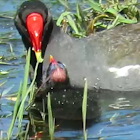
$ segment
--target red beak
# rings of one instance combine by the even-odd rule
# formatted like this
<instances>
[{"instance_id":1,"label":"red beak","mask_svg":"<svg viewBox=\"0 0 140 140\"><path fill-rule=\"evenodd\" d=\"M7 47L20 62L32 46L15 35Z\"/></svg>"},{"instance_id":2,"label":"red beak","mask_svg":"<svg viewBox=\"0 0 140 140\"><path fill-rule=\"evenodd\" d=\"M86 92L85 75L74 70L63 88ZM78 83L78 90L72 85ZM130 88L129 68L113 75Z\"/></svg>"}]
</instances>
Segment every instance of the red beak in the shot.
<instances>
[{"instance_id":1,"label":"red beak","mask_svg":"<svg viewBox=\"0 0 140 140\"><path fill-rule=\"evenodd\" d=\"M41 15L37 13L33 13L29 14L26 18L26 25L30 38L32 45L32 50L34 50L36 57L37 61L40 61L41 59L40 60L41 56L41 43L42 39L43 27L43 19Z\"/></svg>"}]
</instances>

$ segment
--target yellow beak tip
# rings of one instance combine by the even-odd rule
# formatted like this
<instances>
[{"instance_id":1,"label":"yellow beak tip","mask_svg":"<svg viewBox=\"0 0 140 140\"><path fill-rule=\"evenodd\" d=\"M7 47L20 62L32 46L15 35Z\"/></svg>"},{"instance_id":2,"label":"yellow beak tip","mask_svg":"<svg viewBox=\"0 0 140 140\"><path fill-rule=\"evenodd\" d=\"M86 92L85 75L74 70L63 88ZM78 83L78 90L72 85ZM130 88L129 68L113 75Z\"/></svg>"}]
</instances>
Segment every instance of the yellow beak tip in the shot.
<instances>
[{"instance_id":1,"label":"yellow beak tip","mask_svg":"<svg viewBox=\"0 0 140 140\"><path fill-rule=\"evenodd\" d=\"M37 61L37 62L42 63L43 61L42 57L41 56L41 52L35 52L36 57Z\"/></svg>"},{"instance_id":2,"label":"yellow beak tip","mask_svg":"<svg viewBox=\"0 0 140 140\"><path fill-rule=\"evenodd\" d=\"M53 60L53 56L51 55L50 55L49 60L50 64Z\"/></svg>"}]
</instances>

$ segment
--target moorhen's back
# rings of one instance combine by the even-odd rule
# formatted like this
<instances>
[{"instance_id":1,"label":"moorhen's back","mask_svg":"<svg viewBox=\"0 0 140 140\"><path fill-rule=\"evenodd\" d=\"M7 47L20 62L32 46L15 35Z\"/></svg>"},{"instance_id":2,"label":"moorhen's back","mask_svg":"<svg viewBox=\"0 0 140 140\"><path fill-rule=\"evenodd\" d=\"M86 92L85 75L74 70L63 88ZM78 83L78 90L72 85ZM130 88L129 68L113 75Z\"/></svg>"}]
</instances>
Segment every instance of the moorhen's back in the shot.
<instances>
[{"instance_id":1,"label":"moorhen's back","mask_svg":"<svg viewBox=\"0 0 140 140\"><path fill-rule=\"evenodd\" d=\"M119 26L112 29L100 32L81 39L76 39L69 36L62 32L58 31L54 28L54 30L52 34L52 38L49 43L47 47L44 59L43 73L45 74L48 64L48 57L50 54L54 56L55 59L61 61L66 65L70 79L72 85L78 87L84 87L83 80L86 77L88 81L88 86L90 90L94 87L105 89L108 89L114 91L127 91L139 90L140 75L139 77L140 71L140 45L139 47L140 39L140 24L133 24L129 25ZM46 75L44 74L43 79L44 81Z\"/></svg>"}]
</instances>

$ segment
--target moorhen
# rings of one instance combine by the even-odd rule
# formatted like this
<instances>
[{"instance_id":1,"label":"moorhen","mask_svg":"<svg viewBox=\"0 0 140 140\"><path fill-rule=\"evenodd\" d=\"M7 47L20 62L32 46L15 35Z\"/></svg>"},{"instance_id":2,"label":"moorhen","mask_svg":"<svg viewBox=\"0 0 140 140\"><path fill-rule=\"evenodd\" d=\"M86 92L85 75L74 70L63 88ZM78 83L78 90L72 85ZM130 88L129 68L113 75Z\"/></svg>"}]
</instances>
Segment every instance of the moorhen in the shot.
<instances>
[{"instance_id":1,"label":"moorhen","mask_svg":"<svg viewBox=\"0 0 140 140\"><path fill-rule=\"evenodd\" d=\"M73 38L66 34L62 32L60 28L56 26L46 6L42 2L38 1L31 0L22 3L16 14L15 19L15 25L21 36L24 44L27 49L32 46L33 50L31 54L31 65L35 68L36 60L35 53L40 55L40 51L42 53L42 57L45 58L43 64L43 80L46 79L46 74L48 67L49 63L48 59L50 55L54 55L55 59L60 61L64 63L69 71L69 76L71 79L71 83L76 86L83 86L83 79L86 77L88 80L88 87L91 88L95 86L105 89L116 90L134 90L139 89L139 84L140 78L139 74L140 68L140 45L139 47L140 39L140 33L139 35L140 27L140 23L136 24L126 25L120 26L91 35L85 38L79 39ZM37 83L40 83L42 76L42 63L40 66L37 77Z\"/></svg>"},{"instance_id":2,"label":"moorhen","mask_svg":"<svg viewBox=\"0 0 140 140\"><path fill-rule=\"evenodd\" d=\"M75 88L82 92L84 84L84 78L86 77L88 81L88 91L92 91L93 94L96 89L105 89L113 91L131 91L140 90L139 86L140 78L139 74L140 72L140 45L139 47L140 40L140 36L139 32L140 28L140 23L136 24L126 25L120 26L91 35L85 38L80 39L74 38L66 34L62 31L60 27L57 27L50 14L46 6L41 2L37 0L30 0L22 3L16 14L15 19L15 25L21 36L24 44L26 48L32 47L31 58L31 64L34 70L37 59L38 61L41 55L44 60L39 66L36 80L38 87L46 81L47 75L48 67L50 63L48 59L51 54L56 59L65 64L68 71L68 75L70 80L71 87ZM82 100L81 98L82 94L76 94L77 90L72 90L71 94L67 94L70 100L74 100L74 96L78 99ZM63 94L59 93L57 95L61 99ZM89 96L91 100L94 99ZM76 103L74 102L74 103L76 107Z\"/></svg>"},{"instance_id":3,"label":"moorhen","mask_svg":"<svg viewBox=\"0 0 140 140\"><path fill-rule=\"evenodd\" d=\"M55 67L54 63L50 63L49 59L48 59L50 55L45 57L45 51L47 47L47 45L51 40L53 41L52 35L61 32L60 28L55 25L49 12L47 8L44 3L41 2L36 0L32 0L30 1L26 1L22 3L19 9L18 9L14 19L15 25L20 34L22 38L22 40L27 50L31 47L32 47L31 55L31 59L30 63L32 67L32 73L35 68L36 62L41 60L40 59L41 55L43 57L42 58L46 59L48 63L46 71L42 74L43 70L42 68L43 63L40 63L38 68L36 80L37 86L42 88L41 89L36 97L35 101L38 101L39 96L41 96L41 98L44 98L44 93L50 92L51 94L52 107L53 115L56 118L61 118L73 120L81 120L82 118L82 111L81 107L82 105L83 87L76 87L71 86L71 83L69 83L69 79L68 74L64 66L60 63L56 61L57 67ZM89 90L88 96L87 119L95 119L100 115L100 111L99 98L97 91L94 95L92 90ZM41 109L40 105L38 106L38 102L35 102L35 106L32 107L39 108L40 111ZM55 68L62 68L63 66L63 73L62 70L60 75L60 71ZM54 75L56 75L54 76L51 75L51 71L55 71L54 70L56 71ZM46 80L50 74L51 76L48 82L46 82ZM46 74L44 81L43 82L42 76L44 74ZM84 85L84 81L83 80L83 84L82 86ZM56 77L57 74L58 77ZM58 60L60 59L55 59ZM76 69L75 72L77 71Z\"/></svg>"}]
</instances>

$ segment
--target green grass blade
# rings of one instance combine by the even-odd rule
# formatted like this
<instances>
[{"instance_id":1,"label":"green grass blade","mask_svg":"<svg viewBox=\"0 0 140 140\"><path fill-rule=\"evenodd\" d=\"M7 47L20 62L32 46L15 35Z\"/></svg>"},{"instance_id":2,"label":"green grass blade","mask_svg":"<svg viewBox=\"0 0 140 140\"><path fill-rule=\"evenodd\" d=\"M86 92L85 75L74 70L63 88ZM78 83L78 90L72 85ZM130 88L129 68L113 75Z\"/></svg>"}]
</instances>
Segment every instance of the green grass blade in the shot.
<instances>
[{"instance_id":1,"label":"green grass blade","mask_svg":"<svg viewBox=\"0 0 140 140\"><path fill-rule=\"evenodd\" d=\"M7 137L8 135L8 140L11 138L12 133L14 125L17 115L18 109L19 109L19 105L20 97L22 89L22 83L21 81L19 88L19 90L17 94L17 99L15 103L13 115L12 120L10 126L8 130Z\"/></svg>"},{"instance_id":2,"label":"green grass blade","mask_svg":"<svg viewBox=\"0 0 140 140\"><path fill-rule=\"evenodd\" d=\"M64 18L65 17L70 14L72 13L70 12L66 12L68 11L64 12L59 16L59 17L56 23L57 26L61 26L61 24Z\"/></svg>"},{"instance_id":3,"label":"green grass blade","mask_svg":"<svg viewBox=\"0 0 140 140\"><path fill-rule=\"evenodd\" d=\"M86 125L86 120L87 106L87 94L88 90L87 86L88 88L87 84L88 86L87 81L85 78L85 83L83 97L82 109L83 123L83 132L84 140L87 140Z\"/></svg>"},{"instance_id":4,"label":"green grass blade","mask_svg":"<svg viewBox=\"0 0 140 140\"><path fill-rule=\"evenodd\" d=\"M118 23L119 16L120 15L118 15L115 20L114 20L112 24L108 25L107 29L109 29L116 26L119 22Z\"/></svg>"},{"instance_id":5,"label":"green grass blade","mask_svg":"<svg viewBox=\"0 0 140 140\"><path fill-rule=\"evenodd\" d=\"M21 105L22 107L29 93L32 89L33 85L34 85L37 73L38 66L40 62L37 62L34 73L34 77L31 84L30 85L26 93L26 94L22 100L19 110L21 109ZM30 104L30 103L31 102L27 103Z\"/></svg>"},{"instance_id":6,"label":"green grass blade","mask_svg":"<svg viewBox=\"0 0 140 140\"><path fill-rule=\"evenodd\" d=\"M99 3L96 2L91 0L88 0L87 3L90 7L92 7L93 10L98 12L103 13L103 11Z\"/></svg>"},{"instance_id":7,"label":"green grass blade","mask_svg":"<svg viewBox=\"0 0 140 140\"><path fill-rule=\"evenodd\" d=\"M10 87L6 89L2 92L2 96L6 96L7 94L8 93L9 93L14 86L15 85L11 85Z\"/></svg>"},{"instance_id":8,"label":"green grass blade","mask_svg":"<svg viewBox=\"0 0 140 140\"><path fill-rule=\"evenodd\" d=\"M133 20L124 18L119 18L118 21L122 23L131 24L137 23L137 20Z\"/></svg>"},{"instance_id":9,"label":"green grass blade","mask_svg":"<svg viewBox=\"0 0 140 140\"><path fill-rule=\"evenodd\" d=\"M78 14L76 14L79 21L82 21L82 16L80 15L84 15L82 13L82 11L79 5L79 4L76 4L76 13Z\"/></svg>"},{"instance_id":10,"label":"green grass blade","mask_svg":"<svg viewBox=\"0 0 140 140\"><path fill-rule=\"evenodd\" d=\"M107 8L105 12L107 12L115 16L119 15L118 14L118 10L117 12L116 10L112 8L108 8L108 10Z\"/></svg>"},{"instance_id":11,"label":"green grass blade","mask_svg":"<svg viewBox=\"0 0 140 140\"><path fill-rule=\"evenodd\" d=\"M34 90L33 89L33 88L35 81L37 73L37 70L40 62L37 62L36 65L34 73L34 76L32 81L27 91L26 95L28 95L30 91Z\"/></svg>"},{"instance_id":12,"label":"green grass blade","mask_svg":"<svg viewBox=\"0 0 140 140\"><path fill-rule=\"evenodd\" d=\"M0 61L0 65L13 65L11 63L1 62Z\"/></svg>"},{"instance_id":13,"label":"green grass blade","mask_svg":"<svg viewBox=\"0 0 140 140\"><path fill-rule=\"evenodd\" d=\"M50 93L48 93L48 99L47 103L48 113L48 119L49 127L49 131L50 139L53 140L54 138L54 131L55 127L54 120L52 114L51 104L51 100Z\"/></svg>"},{"instance_id":14,"label":"green grass blade","mask_svg":"<svg viewBox=\"0 0 140 140\"><path fill-rule=\"evenodd\" d=\"M76 34L79 34L79 32L75 22L70 15L67 15L67 18L70 25L72 27Z\"/></svg>"},{"instance_id":15,"label":"green grass blade","mask_svg":"<svg viewBox=\"0 0 140 140\"><path fill-rule=\"evenodd\" d=\"M1 83L0 82L0 87L4 85L7 81L8 80L5 81Z\"/></svg>"},{"instance_id":16,"label":"green grass blade","mask_svg":"<svg viewBox=\"0 0 140 140\"><path fill-rule=\"evenodd\" d=\"M23 86L22 95L22 99L25 95L27 90L28 78L29 74L30 62L30 57L31 51L29 47L28 53L26 58L26 62L24 74Z\"/></svg>"},{"instance_id":17,"label":"green grass blade","mask_svg":"<svg viewBox=\"0 0 140 140\"><path fill-rule=\"evenodd\" d=\"M94 32L94 27L96 26L94 26L97 21L101 18L105 18L106 17L107 19L108 16L104 14L102 14L100 15L95 17L90 23L87 27L87 32L86 30L87 33L86 34L88 35Z\"/></svg>"},{"instance_id":18,"label":"green grass blade","mask_svg":"<svg viewBox=\"0 0 140 140\"><path fill-rule=\"evenodd\" d=\"M24 98L27 97L26 92L27 92L28 78L29 74L30 62L30 56L31 52L30 48L29 48L26 59L25 69L24 73L24 77L22 89L22 97L21 101L23 101ZM18 115L18 134L20 132L22 123L24 108L24 103L20 105L20 107Z\"/></svg>"},{"instance_id":19,"label":"green grass blade","mask_svg":"<svg viewBox=\"0 0 140 140\"><path fill-rule=\"evenodd\" d=\"M5 75L10 73L7 71L0 71L0 75Z\"/></svg>"}]
</instances>

